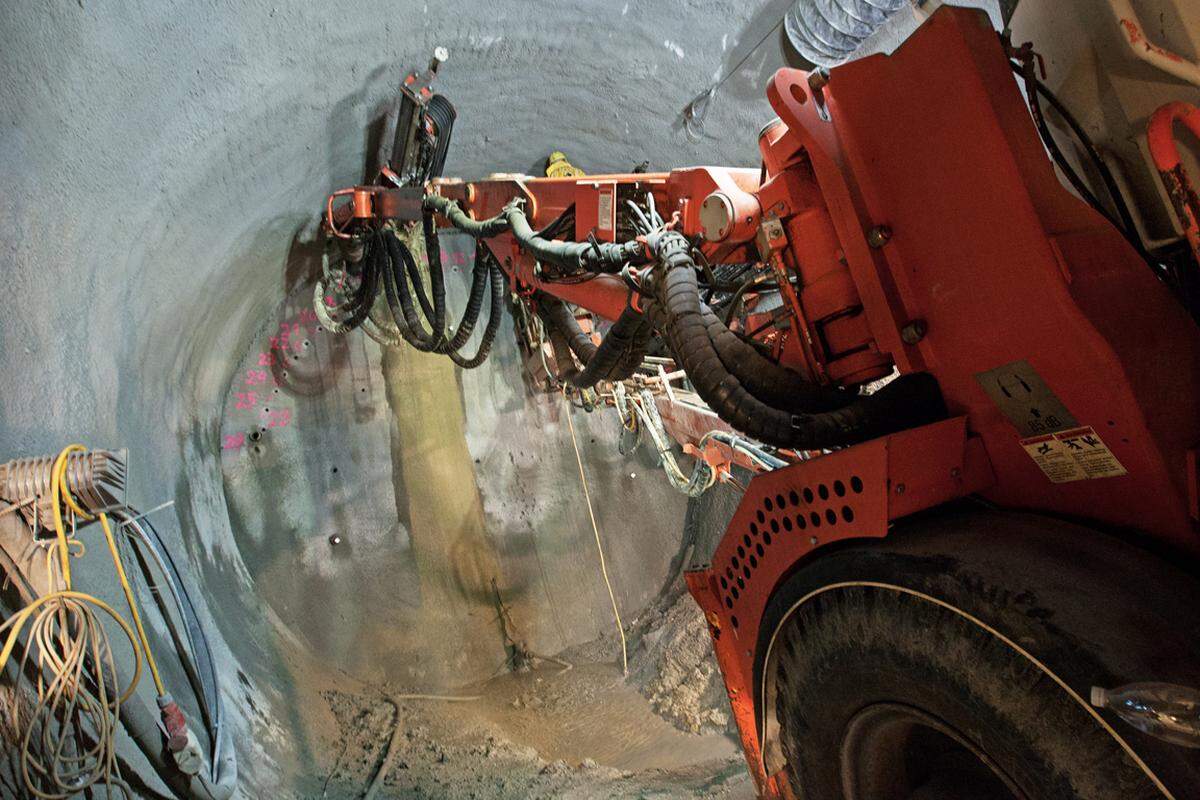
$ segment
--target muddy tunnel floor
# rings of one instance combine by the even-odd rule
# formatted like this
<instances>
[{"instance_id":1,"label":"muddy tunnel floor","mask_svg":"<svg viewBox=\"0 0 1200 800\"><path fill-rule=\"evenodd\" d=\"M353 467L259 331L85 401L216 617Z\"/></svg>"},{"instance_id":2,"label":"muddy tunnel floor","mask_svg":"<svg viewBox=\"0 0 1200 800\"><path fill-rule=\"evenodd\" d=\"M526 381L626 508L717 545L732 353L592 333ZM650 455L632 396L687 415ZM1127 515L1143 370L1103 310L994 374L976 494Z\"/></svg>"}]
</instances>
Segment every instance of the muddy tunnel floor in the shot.
<instances>
[{"instance_id":1,"label":"muddy tunnel floor","mask_svg":"<svg viewBox=\"0 0 1200 800\"><path fill-rule=\"evenodd\" d=\"M483 681L467 684L446 695L415 696L409 687L369 685L346 676L343 684L318 690L310 729L319 735L319 752L296 797L359 798L375 783L377 798L724 798L742 800L754 797L753 786L733 737L711 654L688 642L705 645L702 619L688 595L675 593L628 626L633 650L629 676L623 676L614 637L607 636Z\"/></svg>"}]
</instances>

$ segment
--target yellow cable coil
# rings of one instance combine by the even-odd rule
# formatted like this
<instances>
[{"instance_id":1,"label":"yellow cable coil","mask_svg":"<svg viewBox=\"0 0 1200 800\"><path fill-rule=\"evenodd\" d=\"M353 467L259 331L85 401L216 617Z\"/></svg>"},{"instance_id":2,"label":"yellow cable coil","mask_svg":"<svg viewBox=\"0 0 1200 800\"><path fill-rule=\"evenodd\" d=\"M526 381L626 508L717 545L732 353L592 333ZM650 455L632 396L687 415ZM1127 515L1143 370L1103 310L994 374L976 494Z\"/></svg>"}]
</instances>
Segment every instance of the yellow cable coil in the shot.
<instances>
[{"instance_id":1,"label":"yellow cable coil","mask_svg":"<svg viewBox=\"0 0 1200 800\"><path fill-rule=\"evenodd\" d=\"M69 454L87 450L82 445L72 444L60 451L51 470L51 500L62 589L37 598L0 625L0 634L7 632L0 654L0 672L6 667L23 630L27 627L30 646L25 649L21 672L35 647L37 652L38 699L33 716L28 720L21 751L22 777L30 794L42 800L64 800L99 782L119 788L132 799L128 786L120 777L116 762L115 735L121 705L131 697L141 677L143 652L159 695L165 692L106 513L90 514L72 497L65 477ZM98 518L135 626L131 627L114 608L101 599L72 589L70 556L84 554L83 543L67 536L62 510L63 504L83 520ZM107 633L93 609L99 609L115 621L131 644L135 669L127 687L120 694L116 667ZM65 751L63 745L74 731L90 729L97 743L85 752ZM40 752L50 756L44 761L31 751L37 720L57 723L58 740L43 731ZM51 551L47 551L48 569L53 563ZM47 683L44 677L47 670L54 677Z\"/></svg>"}]
</instances>

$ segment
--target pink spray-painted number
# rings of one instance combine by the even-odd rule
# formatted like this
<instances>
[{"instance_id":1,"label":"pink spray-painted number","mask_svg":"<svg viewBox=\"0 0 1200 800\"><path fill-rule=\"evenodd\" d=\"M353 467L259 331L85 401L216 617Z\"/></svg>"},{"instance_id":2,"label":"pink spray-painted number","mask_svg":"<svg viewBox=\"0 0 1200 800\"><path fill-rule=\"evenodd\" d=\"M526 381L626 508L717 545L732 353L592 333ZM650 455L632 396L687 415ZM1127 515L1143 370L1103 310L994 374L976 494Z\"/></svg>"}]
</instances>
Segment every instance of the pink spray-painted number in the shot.
<instances>
[{"instance_id":1,"label":"pink spray-painted number","mask_svg":"<svg viewBox=\"0 0 1200 800\"><path fill-rule=\"evenodd\" d=\"M273 366L275 362L274 353L268 352L260 352L258 356L258 366L267 367Z\"/></svg>"},{"instance_id":2,"label":"pink spray-painted number","mask_svg":"<svg viewBox=\"0 0 1200 800\"><path fill-rule=\"evenodd\" d=\"M234 449L238 449L244 446L245 440L245 433L236 433L238 434L225 435L223 438L222 448L226 450Z\"/></svg>"},{"instance_id":3,"label":"pink spray-painted number","mask_svg":"<svg viewBox=\"0 0 1200 800\"><path fill-rule=\"evenodd\" d=\"M257 403L257 396L255 392L238 392L236 395L235 408L240 410L253 408Z\"/></svg>"},{"instance_id":4,"label":"pink spray-painted number","mask_svg":"<svg viewBox=\"0 0 1200 800\"><path fill-rule=\"evenodd\" d=\"M289 425L291 420L291 411L288 409L281 409L267 412L267 427L273 428L278 427L285 427Z\"/></svg>"},{"instance_id":5,"label":"pink spray-painted number","mask_svg":"<svg viewBox=\"0 0 1200 800\"><path fill-rule=\"evenodd\" d=\"M246 371L245 384L249 386L261 385L266 383L268 379L268 374L266 370L256 370L252 369Z\"/></svg>"}]
</instances>

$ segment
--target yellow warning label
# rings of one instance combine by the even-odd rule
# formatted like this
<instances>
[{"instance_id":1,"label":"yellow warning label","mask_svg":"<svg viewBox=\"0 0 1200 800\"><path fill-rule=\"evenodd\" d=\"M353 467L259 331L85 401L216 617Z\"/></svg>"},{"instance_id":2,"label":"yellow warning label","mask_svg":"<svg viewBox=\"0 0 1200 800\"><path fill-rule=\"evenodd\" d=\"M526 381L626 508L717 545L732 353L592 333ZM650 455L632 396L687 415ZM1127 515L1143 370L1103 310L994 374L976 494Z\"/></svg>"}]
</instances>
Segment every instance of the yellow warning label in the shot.
<instances>
[{"instance_id":1,"label":"yellow warning label","mask_svg":"<svg viewBox=\"0 0 1200 800\"><path fill-rule=\"evenodd\" d=\"M1083 427L1046 435L1019 440L1021 445L1053 483L1062 483L1087 479L1118 476L1128 473L1092 427Z\"/></svg>"}]
</instances>

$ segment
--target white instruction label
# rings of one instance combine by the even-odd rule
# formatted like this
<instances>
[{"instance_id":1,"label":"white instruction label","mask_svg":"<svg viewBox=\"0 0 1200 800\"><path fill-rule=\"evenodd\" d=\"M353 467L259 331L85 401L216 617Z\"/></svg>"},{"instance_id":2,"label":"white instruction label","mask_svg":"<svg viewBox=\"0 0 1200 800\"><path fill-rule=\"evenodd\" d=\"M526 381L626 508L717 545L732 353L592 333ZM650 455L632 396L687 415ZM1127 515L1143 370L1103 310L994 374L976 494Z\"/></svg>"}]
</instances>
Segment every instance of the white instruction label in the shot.
<instances>
[{"instance_id":1,"label":"white instruction label","mask_svg":"<svg viewBox=\"0 0 1200 800\"><path fill-rule=\"evenodd\" d=\"M602 189L598 196L598 219L597 228L602 231L611 231L615 230L614 219L614 199L615 187L610 191Z\"/></svg>"},{"instance_id":2,"label":"white instruction label","mask_svg":"<svg viewBox=\"0 0 1200 800\"><path fill-rule=\"evenodd\" d=\"M1051 482L1060 483L1089 479L1119 476L1128 473L1092 427L1082 427L1056 433L1022 439L1020 443Z\"/></svg>"}]
</instances>

